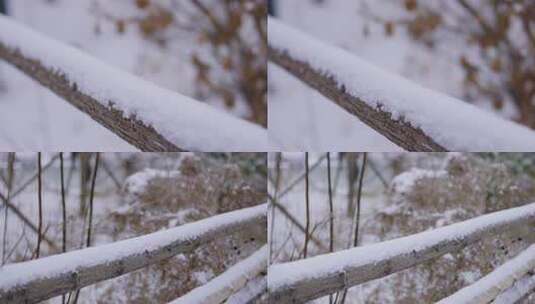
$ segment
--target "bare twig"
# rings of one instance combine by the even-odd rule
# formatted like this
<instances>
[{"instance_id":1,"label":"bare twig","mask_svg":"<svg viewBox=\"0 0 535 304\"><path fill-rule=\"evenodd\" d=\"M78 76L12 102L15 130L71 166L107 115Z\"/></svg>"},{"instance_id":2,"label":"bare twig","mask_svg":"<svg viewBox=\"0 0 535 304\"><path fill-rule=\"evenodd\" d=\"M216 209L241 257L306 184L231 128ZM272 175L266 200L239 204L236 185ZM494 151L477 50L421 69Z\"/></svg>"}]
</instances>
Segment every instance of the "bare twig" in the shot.
<instances>
[{"instance_id":1,"label":"bare twig","mask_svg":"<svg viewBox=\"0 0 535 304\"><path fill-rule=\"evenodd\" d=\"M284 206L277 202L275 198L274 198L270 195L268 195L269 198L273 206L279 210L284 215L304 234L305 233L305 227L300 223L298 219L289 212ZM313 236L309 234L309 239L319 248L325 251L329 249L324 245L317 239Z\"/></svg>"},{"instance_id":2,"label":"bare twig","mask_svg":"<svg viewBox=\"0 0 535 304\"><path fill-rule=\"evenodd\" d=\"M41 234L42 228L42 175L41 152L38 152L38 160L37 164L38 168L38 211L39 215L38 226L38 236L36 254L36 258L38 259L40 255L40 248L42 237L41 239L42 232Z\"/></svg>"},{"instance_id":3,"label":"bare twig","mask_svg":"<svg viewBox=\"0 0 535 304\"><path fill-rule=\"evenodd\" d=\"M11 203L7 201L7 197L6 197L0 193L0 200L2 200L5 206L9 209L22 221L34 232L37 234L38 233L38 229L36 225L21 212L16 206ZM58 249L57 248L57 247L53 241L47 238L45 234L42 234L42 239L54 250Z\"/></svg>"},{"instance_id":4,"label":"bare twig","mask_svg":"<svg viewBox=\"0 0 535 304\"><path fill-rule=\"evenodd\" d=\"M64 163L63 154L61 151L59 155L60 157L60 171L61 193L62 215L62 222L63 220L62 229L62 252L66 252L66 244L67 240L66 229L66 199L65 195L64 174Z\"/></svg>"},{"instance_id":5,"label":"bare twig","mask_svg":"<svg viewBox=\"0 0 535 304\"><path fill-rule=\"evenodd\" d=\"M333 201L332 197L331 178L331 165L330 154L328 151L327 156L327 173L328 185L329 207L329 227L330 233L329 252L333 252L334 248L334 222ZM332 304L333 302L333 296L331 293L329 296L329 303Z\"/></svg>"},{"instance_id":6,"label":"bare twig","mask_svg":"<svg viewBox=\"0 0 535 304\"><path fill-rule=\"evenodd\" d=\"M7 201L11 200L11 195L12 187L14 176L14 171L15 153L8 153L8 175L6 179L7 193ZM5 208L4 217L3 237L2 244L2 266L7 260L6 251L8 246L7 241L8 218L8 208Z\"/></svg>"},{"instance_id":7,"label":"bare twig","mask_svg":"<svg viewBox=\"0 0 535 304\"><path fill-rule=\"evenodd\" d=\"M66 252L66 237L67 239L66 232L66 206L64 178L64 163L63 154L61 151L59 155L60 157L60 172L61 192L62 214L62 252ZM62 303L65 304L66 299L64 293L62 296Z\"/></svg>"},{"instance_id":8,"label":"bare twig","mask_svg":"<svg viewBox=\"0 0 535 304\"><path fill-rule=\"evenodd\" d=\"M87 241L86 246L89 247L91 246L91 233L92 229L93 207L93 203L95 187L96 178L98 170L100 154L97 151L95 159L95 163L91 184L91 188L89 202L89 221L88 228Z\"/></svg>"},{"instance_id":9,"label":"bare twig","mask_svg":"<svg viewBox=\"0 0 535 304\"><path fill-rule=\"evenodd\" d=\"M358 244L359 226L360 219L361 203L361 201L362 188L364 173L365 175L365 170L367 159L367 154L365 151L363 154L362 164L360 172L358 189L357 196L357 208L355 224L355 231L353 245L355 248Z\"/></svg>"},{"instance_id":10,"label":"bare twig","mask_svg":"<svg viewBox=\"0 0 535 304\"><path fill-rule=\"evenodd\" d=\"M309 191L309 157L308 152L305 152L305 198L306 212L305 231L304 254L304 258L308 257L307 256L307 251L309 239L310 216L310 212Z\"/></svg>"}]
</instances>

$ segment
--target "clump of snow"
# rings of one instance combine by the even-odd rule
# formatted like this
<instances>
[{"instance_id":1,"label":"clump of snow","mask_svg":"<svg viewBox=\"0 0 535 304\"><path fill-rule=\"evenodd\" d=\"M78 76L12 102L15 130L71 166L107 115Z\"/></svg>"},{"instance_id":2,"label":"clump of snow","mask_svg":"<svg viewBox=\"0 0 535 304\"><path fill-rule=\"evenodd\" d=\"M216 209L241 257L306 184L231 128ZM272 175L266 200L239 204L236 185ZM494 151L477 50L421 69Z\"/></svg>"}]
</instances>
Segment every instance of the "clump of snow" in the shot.
<instances>
[{"instance_id":1,"label":"clump of snow","mask_svg":"<svg viewBox=\"0 0 535 304\"><path fill-rule=\"evenodd\" d=\"M393 191L400 194L404 194L410 192L416 183L420 180L424 178L439 178L447 176L447 172L443 170L430 170L417 168L413 168L410 170L402 173L396 176L392 181L392 187Z\"/></svg>"},{"instance_id":2,"label":"clump of snow","mask_svg":"<svg viewBox=\"0 0 535 304\"><path fill-rule=\"evenodd\" d=\"M273 18L268 18L269 46L307 63L315 70L335 80L343 90L367 103L374 108L392 113L393 119L401 119L421 129L438 143L448 149L454 151L523 151L535 149L535 132L527 128L503 119L492 113L484 111L470 104L444 94L427 89L400 76L389 73L364 61L352 54L342 49L325 44L321 41L288 26Z\"/></svg>"},{"instance_id":3,"label":"clump of snow","mask_svg":"<svg viewBox=\"0 0 535 304\"><path fill-rule=\"evenodd\" d=\"M151 179L158 178L171 178L176 177L180 175L180 171L170 171L154 169L150 168L147 168L142 171L136 173L130 176L125 180L123 188L125 192L131 195L136 196L144 192Z\"/></svg>"},{"instance_id":4,"label":"clump of snow","mask_svg":"<svg viewBox=\"0 0 535 304\"><path fill-rule=\"evenodd\" d=\"M109 66L77 49L42 35L4 16L0 16L0 43L13 51L18 51L25 57L36 60L52 71L64 74L73 87L75 84L78 90L92 97L107 107L123 111L125 117L135 117L150 126L180 148L195 151L263 151L267 149L267 133L265 129L185 96L147 82L133 75Z\"/></svg>"},{"instance_id":5,"label":"clump of snow","mask_svg":"<svg viewBox=\"0 0 535 304\"><path fill-rule=\"evenodd\" d=\"M468 235L486 230L493 226L525 220L535 220L535 202L524 206L513 208L480 216L476 218L428 231L383 242L316 256L311 258L280 264L275 264L269 267L268 288L272 291L306 280L338 274L355 267L371 264L399 255L421 250L448 240L459 240Z\"/></svg>"}]
</instances>

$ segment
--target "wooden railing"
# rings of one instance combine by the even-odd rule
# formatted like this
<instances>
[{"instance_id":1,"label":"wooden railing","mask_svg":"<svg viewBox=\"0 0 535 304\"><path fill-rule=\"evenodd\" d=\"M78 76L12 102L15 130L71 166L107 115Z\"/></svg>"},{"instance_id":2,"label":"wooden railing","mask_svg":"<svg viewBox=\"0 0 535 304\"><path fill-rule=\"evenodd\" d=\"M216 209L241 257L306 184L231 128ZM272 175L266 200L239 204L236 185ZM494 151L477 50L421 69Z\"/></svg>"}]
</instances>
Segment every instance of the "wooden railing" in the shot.
<instances>
[{"instance_id":1,"label":"wooden railing","mask_svg":"<svg viewBox=\"0 0 535 304\"><path fill-rule=\"evenodd\" d=\"M270 301L274 303L301 303L325 296L333 293L342 290L407 269L451 252L457 251L481 240L505 232L514 231L516 236L531 235L535 234L535 202L521 207L513 208L480 216L466 221L409 236L382 242L286 263L271 265L268 270L268 292ZM531 264L520 267L514 273L515 280L533 270L533 246L525 252L531 255ZM500 292L512 285L513 281L508 278L501 285ZM495 292L491 293L492 297L499 295Z\"/></svg>"},{"instance_id":2,"label":"wooden railing","mask_svg":"<svg viewBox=\"0 0 535 304\"><path fill-rule=\"evenodd\" d=\"M336 104L405 150L414 151L535 151L535 132L525 127L499 117L458 99L424 88L399 76L380 69L362 60L350 52L328 44L287 25L276 19L268 17L268 59L323 95L330 101Z\"/></svg>"},{"instance_id":3,"label":"wooden railing","mask_svg":"<svg viewBox=\"0 0 535 304\"><path fill-rule=\"evenodd\" d=\"M184 252L189 252L209 241L260 225L267 226L267 204L243 209L222 214L167 230L109 244L59 254L35 260L7 265L0 269L0 303L35 303L109 279L114 278L158 262Z\"/></svg>"},{"instance_id":4,"label":"wooden railing","mask_svg":"<svg viewBox=\"0 0 535 304\"><path fill-rule=\"evenodd\" d=\"M75 48L44 36L0 13L0 59L4 60L52 91L57 95L132 145L143 151L179 151L183 150L208 152L217 151L267 151L267 131L263 128L175 92L161 88L133 75L112 67L86 54Z\"/></svg>"}]
</instances>

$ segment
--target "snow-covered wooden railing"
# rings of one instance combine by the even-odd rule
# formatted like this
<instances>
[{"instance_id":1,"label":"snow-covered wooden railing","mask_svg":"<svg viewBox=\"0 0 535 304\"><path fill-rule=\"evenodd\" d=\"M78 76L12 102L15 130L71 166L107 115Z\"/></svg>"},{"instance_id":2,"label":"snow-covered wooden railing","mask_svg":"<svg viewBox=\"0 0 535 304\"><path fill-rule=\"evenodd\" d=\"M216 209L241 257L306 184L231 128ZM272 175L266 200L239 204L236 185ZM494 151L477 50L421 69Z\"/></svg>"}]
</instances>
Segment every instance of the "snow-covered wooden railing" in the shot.
<instances>
[{"instance_id":1,"label":"snow-covered wooden railing","mask_svg":"<svg viewBox=\"0 0 535 304\"><path fill-rule=\"evenodd\" d=\"M258 225L266 225L267 204L256 206L222 214L167 230L109 244L64 253L26 262L12 264L0 267L0 303L32 303L44 300L105 280L119 276L158 262L184 252L188 252L209 241L239 231L246 230Z\"/></svg>"},{"instance_id":2,"label":"snow-covered wooden railing","mask_svg":"<svg viewBox=\"0 0 535 304\"><path fill-rule=\"evenodd\" d=\"M512 286L500 294L493 300L492 304L507 304L518 303L530 295L530 293L535 292L535 269L523 277L515 282L514 282Z\"/></svg>"},{"instance_id":3,"label":"snow-covered wooden railing","mask_svg":"<svg viewBox=\"0 0 535 304\"><path fill-rule=\"evenodd\" d=\"M166 89L161 88L133 75L107 65L75 48L44 36L0 13L0 58L14 66L89 116L94 120L139 149L145 151L178 151L183 150L208 152L213 151L265 151L267 147L267 131L260 127L216 109L208 105Z\"/></svg>"},{"instance_id":4,"label":"snow-covered wooden railing","mask_svg":"<svg viewBox=\"0 0 535 304\"><path fill-rule=\"evenodd\" d=\"M311 300L409 268L451 252L459 250L484 238L508 231L513 231L517 236L535 233L535 202L527 205L492 213L451 225L420 233L383 242L317 256L292 262L273 265L269 267L268 292L271 301L275 303L299 303Z\"/></svg>"},{"instance_id":5,"label":"snow-covered wooden railing","mask_svg":"<svg viewBox=\"0 0 535 304\"><path fill-rule=\"evenodd\" d=\"M267 245L264 245L263 247L244 260L239 262L223 273L206 284L194 289L185 295L169 303L172 304L188 304L192 303L201 304L219 304L224 302L230 297L235 294L245 286L250 281L259 276L261 272L267 273ZM265 285L257 290L257 295L267 288Z\"/></svg>"},{"instance_id":6,"label":"snow-covered wooden railing","mask_svg":"<svg viewBox=\"0 0 535 304\"><path fill-rule=\"evenodd\" d=\"M499 295L504 292L516 282L524 278L527 273L535 271L535 243L514 258L508 261L496 269L473 284L468 286L441 300L436 304L486 304L491 302Z\"/></svg>"},{"instance_id":7,"label":"snow-covered wooden railing","mask_svg":"<svg viewBox=\"0 0 535 304\"><path fill-rule=\"evenodd\" d=\"M331 46L302 32L288 26L273 18L268 18L268 59L278 65L338 105L399 146L410 151L531 151L535 149L535 132L527 128L501 118L462 101L422 87L399 76L385 71L362 60L349 52L337 47Z\"/></svg>"}]
</instances>

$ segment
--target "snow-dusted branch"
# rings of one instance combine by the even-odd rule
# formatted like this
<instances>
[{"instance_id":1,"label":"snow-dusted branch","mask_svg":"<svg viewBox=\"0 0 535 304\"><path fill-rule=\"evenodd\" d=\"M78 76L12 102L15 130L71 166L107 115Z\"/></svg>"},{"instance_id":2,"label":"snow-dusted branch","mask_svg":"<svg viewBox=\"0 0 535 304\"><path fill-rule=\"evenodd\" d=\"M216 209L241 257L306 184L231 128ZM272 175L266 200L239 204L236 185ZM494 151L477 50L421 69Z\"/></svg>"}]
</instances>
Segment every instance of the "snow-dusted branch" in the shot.
<instances>
[{"instance_id":1,"label":"snow-dusted branch","mask_svg":"<svg viewBox=\"0 0 535 304\"><path fill-rule=\"evenodd\" d=\"M227 270L222 274L203 285L194 289L185 295L169 303L172 304L186 304L190 303L205 304L219 304L224 302L232 295L240 290L251 280L257 277L263 271L267 273L267 245L264 245L263 247L244 260L239 262Z\"/></svg>"},{"instance_id":2,"label":"snow-dusted branch","mask_svg":"<svg viewBox=\"0 0 535 304\"><path fill-rule=\"evenodd\" d=\"M516 282L523 278L529 272L535 271L535 243L514 258L508 261L496 269L473 284L468 286L441 300L436 304L486 304L492 301L500 294L512 286Z\"/></svg>"},{"instance_id":3,"label":"snow-dusted branch","mask_svg":"<svg viewBox=\"0 0 535 304\"><path fill-rule=\"evenodd\" d=\"M233 232L245 230L257 225L266 225L267 204L256 206L222 214L167 230L113 243L51 256L36 260L8 265L0 268L0 303L32 303L40 301L108 279L113 278L163 260L183 252L187 252L213 239L225 236Z\"/></svg>"},{"instance_id":4,"label":"snow-dusted branch","mask_svg":"<svg viewBox=\"0 0 535 304\"><path fill-rule=\"evenodd\" d=\"M465 247L478 241L483 238L510 231L523 235L535 232L535 202L521 207L513 208L480 216L466 221L404 237L383 242L327 254L297 261L269 266L268 289L271 301L278 303L300 303L327 295L339 290L347 288L403 270Z\"/></svg>"},{"instance_id":5,"label":"snow-dusted branch","mask_svg":"<svg viewBox=\"0 0 535 304\"><path fill-rule=\"evenodd\" d=\"M75 48L46 37L0 14L0 58L14 66L107 128L140 150L151 151L176 151L180 150L203 151L263 151L267 149L267 130L202 103L169 90L161 88L130 74L110 66L86 54Z\"/></svg>"},{"instance_id":6,"label":"snow-dusted branch","mask_svg":"<svg viewBox=\"0 0 535 304\"><path fill-rule=\"evenodd\" d=\"M325 43L286 25L275 19L268 18L268 38L269 60L285 69L298 78L402 148L411 151L530 151L535 149L535 132L527 128L501 118L462 101L422 87L399 76L380 69L362 60L349 52Z\"/></svg>"}]
</instances>

